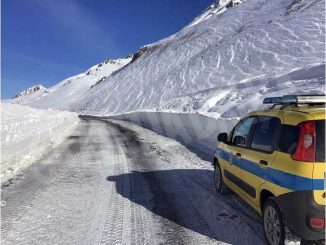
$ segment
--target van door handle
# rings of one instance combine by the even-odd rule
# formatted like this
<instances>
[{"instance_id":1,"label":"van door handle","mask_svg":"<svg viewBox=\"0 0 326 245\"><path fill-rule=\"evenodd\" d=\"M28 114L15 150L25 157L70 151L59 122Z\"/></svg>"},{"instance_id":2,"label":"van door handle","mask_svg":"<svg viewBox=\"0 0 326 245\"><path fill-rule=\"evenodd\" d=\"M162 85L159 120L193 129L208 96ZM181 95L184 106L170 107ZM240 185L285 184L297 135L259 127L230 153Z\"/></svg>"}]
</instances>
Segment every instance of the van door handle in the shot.
<instances>
[{"instance_id":1,"label":"van door handle","mask_svg":"<svg viewBox=\"0 0 326 245\"><path fill-rule=\"evenodd\" d=\"M238 158L241 158L241 153L237 153L234 155Z\"/></svg>"},{"instance_id":2,"label":"van door handle","mask_svg":"<svg viewBox=\"0 0 326 245\"><path fill-rule=\"evenodd\" d=\"M268 165L268 162L264 160L260 160L259 163L260 164L266 166Z\"/></svg>"}]
</instances>

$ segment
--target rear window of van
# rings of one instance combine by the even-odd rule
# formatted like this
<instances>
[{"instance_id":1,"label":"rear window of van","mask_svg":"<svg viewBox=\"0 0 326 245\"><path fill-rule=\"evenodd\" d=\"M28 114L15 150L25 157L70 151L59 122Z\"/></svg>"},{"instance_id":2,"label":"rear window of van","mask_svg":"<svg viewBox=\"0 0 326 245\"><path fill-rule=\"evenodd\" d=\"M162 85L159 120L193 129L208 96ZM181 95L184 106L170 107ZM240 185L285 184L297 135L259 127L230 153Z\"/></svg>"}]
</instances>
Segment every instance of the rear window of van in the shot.
<instances>
[{"instance_id":1,"label":"rear window of van","mask_svg":"<svg viewBox=\"0 0 326 245\"><path fill-rule=\"evenodd\" d=\"M280 139L279 144L279 151L290 154L292 154L295 152L299 138L299 134L300 132L299 127L291 125L282 125L282 130ZM315 122L316 138L316 148L315 153L316 157L316 162L325 162L325 120L316 120Z\"/></svg>"}]
</instances>

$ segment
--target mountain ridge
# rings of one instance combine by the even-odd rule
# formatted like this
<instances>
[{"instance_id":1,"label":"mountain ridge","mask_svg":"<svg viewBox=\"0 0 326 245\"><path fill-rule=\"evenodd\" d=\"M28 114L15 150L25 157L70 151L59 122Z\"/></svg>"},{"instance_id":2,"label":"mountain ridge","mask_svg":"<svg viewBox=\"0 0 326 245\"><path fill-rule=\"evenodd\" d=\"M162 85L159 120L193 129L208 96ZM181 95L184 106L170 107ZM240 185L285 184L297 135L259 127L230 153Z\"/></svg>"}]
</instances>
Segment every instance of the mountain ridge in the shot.
<instances>
[{"instance_id":1,"label":"mountain ridge","mask_svg":"<svg viewBox=\"0 0 326 245\"><path fill-rule=\"evenodd\" d=\"M69 106L71 102L77 99L82 96L97 83L99 83L113 72L121 68L125 65L129 63L132 57L130 56L125 57L127 58L111 60L113 59L108 59L102 62L91 67L84 72L67 78L63 80L51 87L46 89L42 86L45 89L40 89L34 90L32 89L30 93L25 93L18 97L13 98L10 102L22 104L44 109L48 108L64 110L72 110ZM31 88L37 87L39 85L35 85Z\"/></svg>"}]
</instances>

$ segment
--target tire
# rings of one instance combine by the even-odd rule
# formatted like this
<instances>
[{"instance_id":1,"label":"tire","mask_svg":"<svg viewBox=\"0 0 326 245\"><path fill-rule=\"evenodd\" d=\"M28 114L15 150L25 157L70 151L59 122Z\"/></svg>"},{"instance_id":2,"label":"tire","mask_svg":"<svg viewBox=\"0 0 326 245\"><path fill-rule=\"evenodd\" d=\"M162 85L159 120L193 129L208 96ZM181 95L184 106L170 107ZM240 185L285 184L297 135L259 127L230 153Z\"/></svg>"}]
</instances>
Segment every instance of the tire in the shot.
<instances>
[{"instance_id":1,"label":"tire","mask_svg":"<svg viewBox=\"0 0 326 245\"><path fill-rule=\"evenodd\" d=\"M264 204L263 211L263 224L264 232L266 240L269 245L279 245L284 244L286 235L284 220L282 214L282 213L277 204L274 198L268 198Z\"/></svg>"},{"instance_id":2,"label":"tire","mask_svg":"<svg viewBox=\"0 0 326 245\"><path fill-rule=\"evenodd\" d=\"M222 174L220 167L220 166L217 160L213 160L215 161L214 168L214 180L216 191L221 194L223 194L224 188L225 188L224 185Z\"/></svg>"}]
</instances>

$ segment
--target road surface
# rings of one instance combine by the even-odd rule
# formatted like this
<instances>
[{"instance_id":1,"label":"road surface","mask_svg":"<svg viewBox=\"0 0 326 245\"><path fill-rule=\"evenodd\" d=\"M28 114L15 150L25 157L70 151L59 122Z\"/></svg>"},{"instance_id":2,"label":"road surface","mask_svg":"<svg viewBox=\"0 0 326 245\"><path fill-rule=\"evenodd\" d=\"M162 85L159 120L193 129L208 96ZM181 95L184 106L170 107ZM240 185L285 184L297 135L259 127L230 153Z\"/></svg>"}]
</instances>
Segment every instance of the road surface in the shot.
<instances>
[{"instance_id":1,"label":"road surface","mask_svg":"<svg viewBox=\"0 0 326 245\"><path fill-rule=\"evenodd\" d=\"M229 243L234 244L265 244L259 216L236 196L232 193L222 196L214 191L213 172L209 162L203 160L176 141L158 135L151 131L126 122L107 120L83 119L75 132L62 143L16 178L2 185L2 199L5 203L1 210L1 244L8 244L213 244Z\"/></svg>"}]
</instances>

